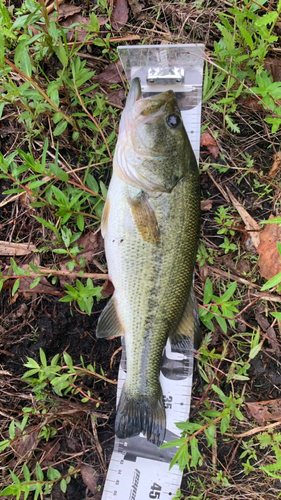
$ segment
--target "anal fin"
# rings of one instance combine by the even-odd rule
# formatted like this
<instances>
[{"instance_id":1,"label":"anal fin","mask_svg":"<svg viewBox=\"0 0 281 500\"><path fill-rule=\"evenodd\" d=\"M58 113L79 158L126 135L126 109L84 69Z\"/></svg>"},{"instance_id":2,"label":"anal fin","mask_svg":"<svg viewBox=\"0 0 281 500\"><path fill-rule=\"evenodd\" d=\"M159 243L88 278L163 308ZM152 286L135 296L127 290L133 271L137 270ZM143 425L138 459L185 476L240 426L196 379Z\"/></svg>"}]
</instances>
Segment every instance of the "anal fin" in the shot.
<instances>
[{"instance_id":1,"label":"anal fin","mask_svg":"<svg viewBox=\"0 0 281 500\"><path fill-rule=\"evenodd\" d=\"M174 331L172 331L169 337L172 347L176 350L182 352L188 351L194 344L194 348L197 349L199 348L201 341L201 334L197 302L194 291L192 286L185 308L180 321Z\"/></svg>"},{"instance_id":2,"label":"anal fin","mask_svg":"<svg viewBox=\"0 0 281 500\"><path fill-rule=\"evenodd\" d=\"M120 321L117 313L116 302L114 295L109 301L105 307L99 318L96 333L96 338L108 338L115 337L123 335L125 331L121 322Z\"/></svg>"}]
</instances>

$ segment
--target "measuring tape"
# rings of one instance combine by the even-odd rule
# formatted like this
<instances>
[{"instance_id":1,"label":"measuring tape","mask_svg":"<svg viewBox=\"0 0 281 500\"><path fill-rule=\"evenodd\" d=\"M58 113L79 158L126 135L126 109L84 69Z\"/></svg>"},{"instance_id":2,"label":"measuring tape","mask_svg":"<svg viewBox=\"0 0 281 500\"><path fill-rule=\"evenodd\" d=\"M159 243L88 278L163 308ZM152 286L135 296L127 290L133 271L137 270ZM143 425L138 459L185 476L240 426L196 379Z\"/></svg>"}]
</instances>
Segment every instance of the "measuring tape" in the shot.
<instances>
[{"instance_id":1,"label":"measuring tape","mask_svg":"<svg viewBox=\"0 0 281 500\"><path fill-rule=\"evenodd\" d=\"M103 493L102 500L143 500L150 499L171 500L181 485L182 475L177 464L169 471L170 463L178 448L160 449L155 445L146 440L146 436L141 435L123 440L115 437L115 444L108 471ZM193 359L193 345L184 354L177 352L172 348L169 339L163 352L160 373L160 381L162 388L166 411L166 430L165 441L171 441L180 437L180 430L176 427L175 422L185 421L189 416L192 385ZM126 355L124 338L122 338L122 356L119 369L117 392L117 403L118 403L126 376Z\"/></svg>"}]
</instances>

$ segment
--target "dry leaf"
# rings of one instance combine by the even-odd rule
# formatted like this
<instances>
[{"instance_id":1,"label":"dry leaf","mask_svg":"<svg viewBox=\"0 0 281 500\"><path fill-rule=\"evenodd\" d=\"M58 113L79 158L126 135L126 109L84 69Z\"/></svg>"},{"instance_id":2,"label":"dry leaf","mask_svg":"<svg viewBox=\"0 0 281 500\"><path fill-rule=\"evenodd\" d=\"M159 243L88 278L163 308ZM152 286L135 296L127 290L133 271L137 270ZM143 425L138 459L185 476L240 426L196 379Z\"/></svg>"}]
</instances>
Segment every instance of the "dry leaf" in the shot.
<instances>
[{"instance_id":1,"label":"dry leaf","mask_svg":"<svg viewBox=\"0 0 281 500\"><path fill-rule=\"evenodd\" d=\"M279 153L274 154L273 158L274 160L273 165L268 175L271 178L275 177L280 173L281 169L281 152L277 152Z\"/></svg>"},{"instance_id":2,"label":"dry leaf","mask_svg":"<svg viewBox=\"0 0 281 500\"><path fill-rule=\"evenodd\" d=\"M279 273L281 273L281 260L280 255L277 248L276 243L281 241L281 226L278 224L266 224L264 228L260 233L260 243L257 249L260 256L258 264L260 268L260 272L261 276L267 280L270 280L274 276ZM273 219L272 215L270 218Z\"/></svg>"},{"instance_id":3,"label":"dry leaf","mask_svg":"<svg viewBox=\"0 0 281 500\"><path fill-rule=\"evenodd\" d=\"M42 465L47 466L52 465L52 463L54 459L59 451L61 447L61 446L58 440L55 444L51 442L47 442L44 448L44 455L42 463Z\"/></svg>"},{"instance_id":4,"label":"dry leaf","mask_svg":"<svg viewBox=\"0 0 281 500\"><path fill-rule=\"evenodd\" d=\"M260 226L250 215L241 204L233 195L230 190L226 187L227 192L230 199L233 205L236 209L241 217L245 225L245 226L251 237L252 242L255 248L256 248L257 250L260 243L260 231L261 227Z\"/></svg>"},{"instance_id":5,"label":"dry leaf","mask_svg":"<svg viewBox=\"0 0 281 500\"><path fill-rule=\"evenodd\" d=\"M255 318L257 322L261 328L263 332L265 332L268 338L268 341L271 346L271 347L275 353L279 356L281 354L278 341L276 335L274 328L271 327L270 324L263 314L261 313L265 312L261 306L256 312L255 314Z\"/></svg>"},{"instance_id":6,"label":"dry leaf","mask_svg":"<svg viewBox=\"0 0 281 500\"><path fill-rule=\"evenodd\" d=\"M58 20L60 21L71 16L73 16L81 11L81 6L77 6L69 4L63 4L59 7Z\"/></svg>"},{"instance_id":7,"label":"dry leaf","mask_svg":"<svg viewBox=\"0 0 281 500\"><path fill-rule=\"evenodd\" d=\"M97 77L99 82L104 83L111 84L118 83L122 82L122 78L120 75L123 71L123 69L122 64L120 60L118 60L117 63L110 63L103 72L100 73Z\"/></svg>"},{"instance_id":8,"label":"dry leaf","mask_svg":"<svg viewBox=\"0 0 281 500\"><path fill-rule=\"evenodd\" d=\"M134 16L136 20L141 20L146 18L146 16L144 12L143 13L144 5L137 0L128 0L129 2L130 7Z\"/></svg>"},{"instance_id":9,"label":"dry leaf","mask_svg":"<svg viewBox=\"0 0 281 500\"><path fill-rule=\"evenodd\" d=\"M208 211L212 209L212 207L213 201L211 200L202 200L201 203L201 211Z\"/></svg>"},{"instance_id":10,"label":"dry leaf","mask_svg":"<svg viewBox=\"0 0 281 500\"><path fill-rule=\"evenodd\" d=\"M125 92L123 88L108 92L107 97L108 95L108 100L110 103L115 104L118 106L122 107L124 106Z\"/></svg>"},{"instance_id":11,"label":"dry leaf","mask_svg":"<svg viewBox=\"0 0 281 500\"><path fill-rule=\"evenodd\" d=\"M113 283L109 280L107 280L103 285L102 289L101 294L103 297L107 297L113 294L115 289Z\"/></svg>"},{"instance_id":12,"label":"dry leaf","mask_svg":"<svg viewBox=\"0 0 281 500\"><path fill-rule=\"evenodd\" d=\"M259 100L249 95L246 99L241 99L241 101L242 105L251 109L254 111L258 111L262 112L264 111L262 106L261 105Z\"/></svg>"},{"instance_id":13,"label":"dry leaf","mask_svg":"<svg viewBox=\"0 0 281 500\"><path fill-rule=\"evenodd\" d=\"M0 255L13 256L20 256L27 255L36 250L36 246L30 243L16 243L4 241L0 241Z\"/></svg>"},{"instance_id":14,"label":"dry leaf","mask_svg":"<svg viewBox=\"0 0 281 500\"><path fill-rule=\"evenodd\" d=\"M245 403L248 409L251 414L257 421L261 426L266 422L273 421L277 421L281 420L281 399L274 399L276 400L263 401L259 402L255 402Z\"/></svg>"},{"instance_id":15,"label":"dry leaf","mask_svg":"<svg viewBox=\"0 0 281 500\"><path fill-rule=\"evenodd\" d=\"M94 499L97 500L101 498L101 494L98 490L98 484L99 476L96 472L94 468L90 465L82 464L80 468L81 473L82 477L84 483L94 496Z\"/></svg>"},{"instance_id":16,"label":"dry leaf","mask_svg":"<svg viewBox=\"0 0 281 500\"><path fill-rule=\"evenodd\" d=\"M30 426L25 428L25 436L20 438L13 443L12 447L15 454L22 459L26 459L37 447L40 440L38 437L39 431L37 427ZM18 428L15 429L16 435L22 431Z\"/></svg>"},{"instance_id":17,"label":"dry leaf","mask_svg":"<svg viewBox=\"0 0 281 500\"><path fill-rule=\"evenodd\" d=\"M20 283L18 291L21 292L26 299L33 298L34 298L34 294L40 293L43 294L61 296L62 292L57 288L48 282L48 280L43 276L40 280L39 284L33 288L30 288L31 283L34 281L35 277L29 278L28 277L20 279Z\"/></svg>"},{"instance_id":18,"label":"dry leaf","mask_svg":"<svg viewBox=\"0 0 281 500\"><path fill-rule=\"evenodd\" d=\"M219 148L216 141L215 140L210 134L210 133L206 131L201 135L200 140L200 147L205 146L215 159L217 159L219 154Z\"/></svg>"},{"instance_id":19,"label":"dry leaf","mask_svg":"<svg viewBox=\"0 0 281 500\"><path fill-rule=\"evenodd\" d=\"M111 18L111 22L112 26L115 30L118 30L125 25L128 19L129 14L129 10L127 0L114 0L113 5L113 10Z\"/></svg>"},{"instance_id":20,"label":"dry leaf","mask_svg":"<svg viewBox=\"0 0 281 500\"><path fill-rule=\"evenodd\" d=\"M279 355L280 357L281 353L279 346L279 343L277 339L275 330L271 327L270 327L266 330L266 334L268 337L268 341L270 344L272 349L278 357Z\"/></svg>"}]
</instances>

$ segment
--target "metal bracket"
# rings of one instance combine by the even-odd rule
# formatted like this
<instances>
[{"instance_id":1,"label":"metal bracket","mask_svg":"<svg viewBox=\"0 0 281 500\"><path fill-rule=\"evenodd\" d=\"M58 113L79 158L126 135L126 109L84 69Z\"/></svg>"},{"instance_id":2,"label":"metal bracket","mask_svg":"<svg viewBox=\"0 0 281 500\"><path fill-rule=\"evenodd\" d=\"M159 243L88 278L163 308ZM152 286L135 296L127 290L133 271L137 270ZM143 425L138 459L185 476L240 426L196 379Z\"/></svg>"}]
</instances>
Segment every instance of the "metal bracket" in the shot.
<instances>
[{"instance_id":1,"label":"metal bracket","mask_svg":"<svg viewBox=\"0 0 281 500\"><path fill-rule=\"evenodd\" d=\"M164 68L158 67L153 67L148 69L148 74L146 80L148 84L160 84L158 83L166 84L164 83L180 84L184 83L184 69L179 67Z\"/></svg>"}]
</instances>

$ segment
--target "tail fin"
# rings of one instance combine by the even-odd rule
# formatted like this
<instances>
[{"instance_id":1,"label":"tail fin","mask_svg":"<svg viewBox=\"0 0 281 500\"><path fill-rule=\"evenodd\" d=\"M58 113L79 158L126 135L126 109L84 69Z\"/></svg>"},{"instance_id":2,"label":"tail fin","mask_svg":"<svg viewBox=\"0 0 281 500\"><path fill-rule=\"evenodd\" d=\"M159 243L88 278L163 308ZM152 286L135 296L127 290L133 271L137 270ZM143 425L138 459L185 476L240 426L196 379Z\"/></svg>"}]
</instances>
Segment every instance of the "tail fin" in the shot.
<instances>
[{"instance_id":1,"label":"tail fin","mask_svg":"<svg viewBox=\"0 0 281 500\"><path fill-rule=\"evenodd\" d=\"M149 441L158 446L162 444L165 436L166 426L166 415L164 405L162 391L159 383L159 390L157 395L138 394L133 396L127 393L124 386L119 403L115 423L115 430L116 436L122 439L138 435L142 432L146 435Z\"/></svg>"}]
</instances>

